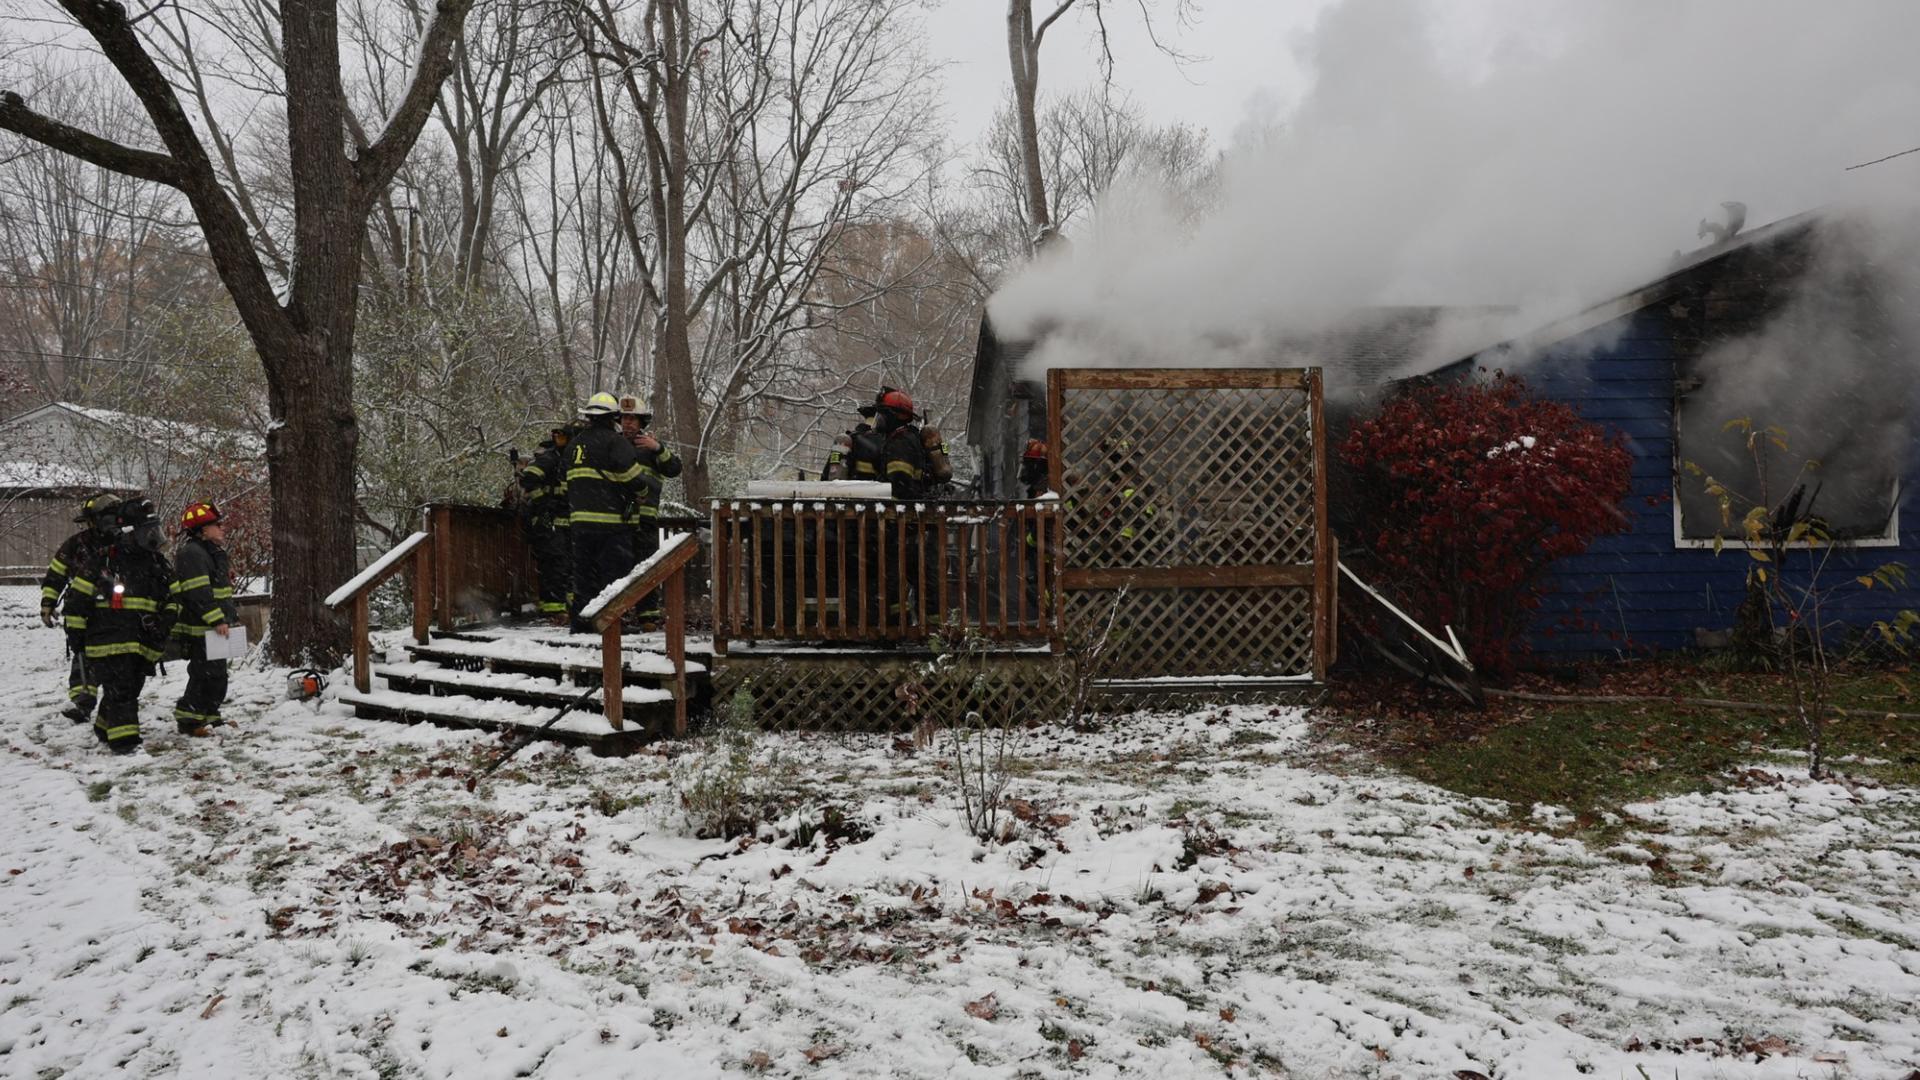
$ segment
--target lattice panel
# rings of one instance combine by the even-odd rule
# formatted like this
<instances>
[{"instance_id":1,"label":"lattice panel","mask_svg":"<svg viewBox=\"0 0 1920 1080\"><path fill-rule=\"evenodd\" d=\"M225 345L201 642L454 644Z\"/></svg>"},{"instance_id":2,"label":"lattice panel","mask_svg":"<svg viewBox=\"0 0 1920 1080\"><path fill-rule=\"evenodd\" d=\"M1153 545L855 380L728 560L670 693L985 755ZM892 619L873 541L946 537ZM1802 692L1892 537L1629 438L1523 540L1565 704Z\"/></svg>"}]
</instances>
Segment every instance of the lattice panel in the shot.
<instances>
[{"instance_id":1,"label":"lattice panel","mask_svg":"<svg viewBox=\"0 0 1920 1080\"><path fill-rule=\"evenodd\" d=\"M1312 675L1314 639L1313 594L1309 587L1260 587L1127 590L1073 590L1065 595L1069 641L1083 642L1110 619L1114 628L1099 670L1104 678L1142 678L1231 674L1267 676Z\"/></svg>"},{"instance_id":2,"label":"lattice panel","mask_svg":"<svg viewBox=\"0 0 1920 1080\"><path fill-rule=\"evenodd\" d=\"M977 684L970 671L951 667L945 675L928 675L928 656L849 652L841 654L788 658L731 656L719 661L713 680L715 705L730 704L738 688L745 684L753 698L755 723L768 730L867 731L909 731L923 719L961 718L975 708L992 724L1052 722L1064 714L1068 696L1067 666L1049 655L986 658Z\"/></svg>"},{"instance_id":3,"label":"lattice panel","mask_svg":"<svg viewBox=\"0 0 1920 1080\"><path fill-rule=\"evenodd\" d=\"M1312 563L1315 549L1315 481L1311 394L1305 388L1128 388L1068 388L1062 391L1060 425L1062 483L1066 496L1065 563L1076 570L1153 566L1246 566Z\"/></svg>"}]
</instances>

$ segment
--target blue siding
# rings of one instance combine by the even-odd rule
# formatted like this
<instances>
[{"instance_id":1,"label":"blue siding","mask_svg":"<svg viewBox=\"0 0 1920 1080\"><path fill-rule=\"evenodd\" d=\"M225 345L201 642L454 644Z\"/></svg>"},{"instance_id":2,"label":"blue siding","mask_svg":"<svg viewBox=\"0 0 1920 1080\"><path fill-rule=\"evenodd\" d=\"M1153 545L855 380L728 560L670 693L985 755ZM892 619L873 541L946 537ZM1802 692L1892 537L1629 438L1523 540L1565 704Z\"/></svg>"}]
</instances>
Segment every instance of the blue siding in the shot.
<instances>
[{"instance_id":1,"label":"blue siding","mask_svg":"<svg viewBox=\"0 0 1920 1080\"><path fill-rule=\"evenodd\" d=\"M1631 493L1625 508L1633 522L1627 532L1599 539L1587 553L1557 563L1549 576L1547 597L1536 617L1529 641L1538 655L1602 654L1692 647L1695 628L1726 629L1742 596L1749 560L1743 551L1678 548L1674 540L1672 499L1674 421L1673 388L1680 351L1665 306L1657 304L1555 345L1541 359L1517 372L1539 393L1575 406L1583 415L1625 435L1634 458ZM1909 482L1899 515L1900 545L1835 552L1823 579L1838 584L1890 561L1906 563L1920 583L1920 483ZM1903 607L1920 607L1920 590L1846 590L1848 599L1828 614L1860 624L1891 616ZM1598 626L1578 629L1580 619Z\"/></svg>"}]
</instances>

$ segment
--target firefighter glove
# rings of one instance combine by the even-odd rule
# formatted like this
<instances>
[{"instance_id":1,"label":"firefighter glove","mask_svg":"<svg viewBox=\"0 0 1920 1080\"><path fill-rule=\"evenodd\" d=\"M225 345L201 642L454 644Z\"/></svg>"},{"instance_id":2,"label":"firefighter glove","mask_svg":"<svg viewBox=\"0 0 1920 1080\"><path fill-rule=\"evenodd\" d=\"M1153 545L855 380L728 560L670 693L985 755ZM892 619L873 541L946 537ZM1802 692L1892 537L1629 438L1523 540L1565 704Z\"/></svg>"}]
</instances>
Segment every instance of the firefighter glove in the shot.
<instances>
[{"instance_id":1,"label":"firefighter glove","mask_svg":"<svg viewBox=\"0 0 1920 1080\"><path fill-rule=\"evenodd\" d=\"M56 626L56 619L54 613L54 609L52 605L42 605L40 609L40 618L44 626L48 627L52 627Z\"/></svg>"}]
</instances>

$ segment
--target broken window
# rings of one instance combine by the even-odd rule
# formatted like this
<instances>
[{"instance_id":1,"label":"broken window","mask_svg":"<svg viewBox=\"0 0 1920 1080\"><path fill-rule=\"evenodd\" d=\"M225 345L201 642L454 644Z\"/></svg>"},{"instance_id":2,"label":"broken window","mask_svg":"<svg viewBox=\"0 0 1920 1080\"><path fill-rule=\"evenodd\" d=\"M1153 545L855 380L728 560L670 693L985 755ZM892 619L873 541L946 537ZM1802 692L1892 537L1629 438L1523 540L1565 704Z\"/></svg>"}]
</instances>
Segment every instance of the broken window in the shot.
<instances>
[{"instance_id":1,"label":"broken window","mask_svg":"<svg viewBox=\"0 0 1920 1080\"><path fill-rule=\"evenodd\" d=\"M1748 334L1720 339L1684 370L1676 395L1676 536L1680 542L1744 539L1742 520L1755 501L1778 508L1798 495L1796 519L1813 519L1833 541L1896 540L1900 479L1912 461L1915 356L1901 341L1919 339L1901 333L1854 264L1842 272L1828 272L1836 253L1828 251L1795 287L1793 298ZM1728 514L1691 463L1735 494ZM1728 423L1745 420L1758 435L1759 462L1747 446L1748 436Z\"/></svg>"}]
</instances>

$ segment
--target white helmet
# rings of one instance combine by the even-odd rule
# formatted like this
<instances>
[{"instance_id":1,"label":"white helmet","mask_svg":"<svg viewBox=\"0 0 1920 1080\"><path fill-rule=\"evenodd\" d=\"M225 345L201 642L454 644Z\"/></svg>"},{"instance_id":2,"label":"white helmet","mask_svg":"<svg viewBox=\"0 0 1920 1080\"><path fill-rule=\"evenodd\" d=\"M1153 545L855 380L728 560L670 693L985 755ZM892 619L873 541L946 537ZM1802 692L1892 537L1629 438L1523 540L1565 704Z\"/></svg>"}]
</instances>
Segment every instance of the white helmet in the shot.
<instances>
[{"instance_id":1,"label":"white helmet","mask_svg":"<svg viewBox=\"0 0 1920 1080\"><path fill-rule=\"evenodd\" d=\"M619 412L619 402L612 394L605 392L598 392L591 396L581 412L582 416L588 417L608 415L613 415Z\"/></svg>"}]
</instances>

